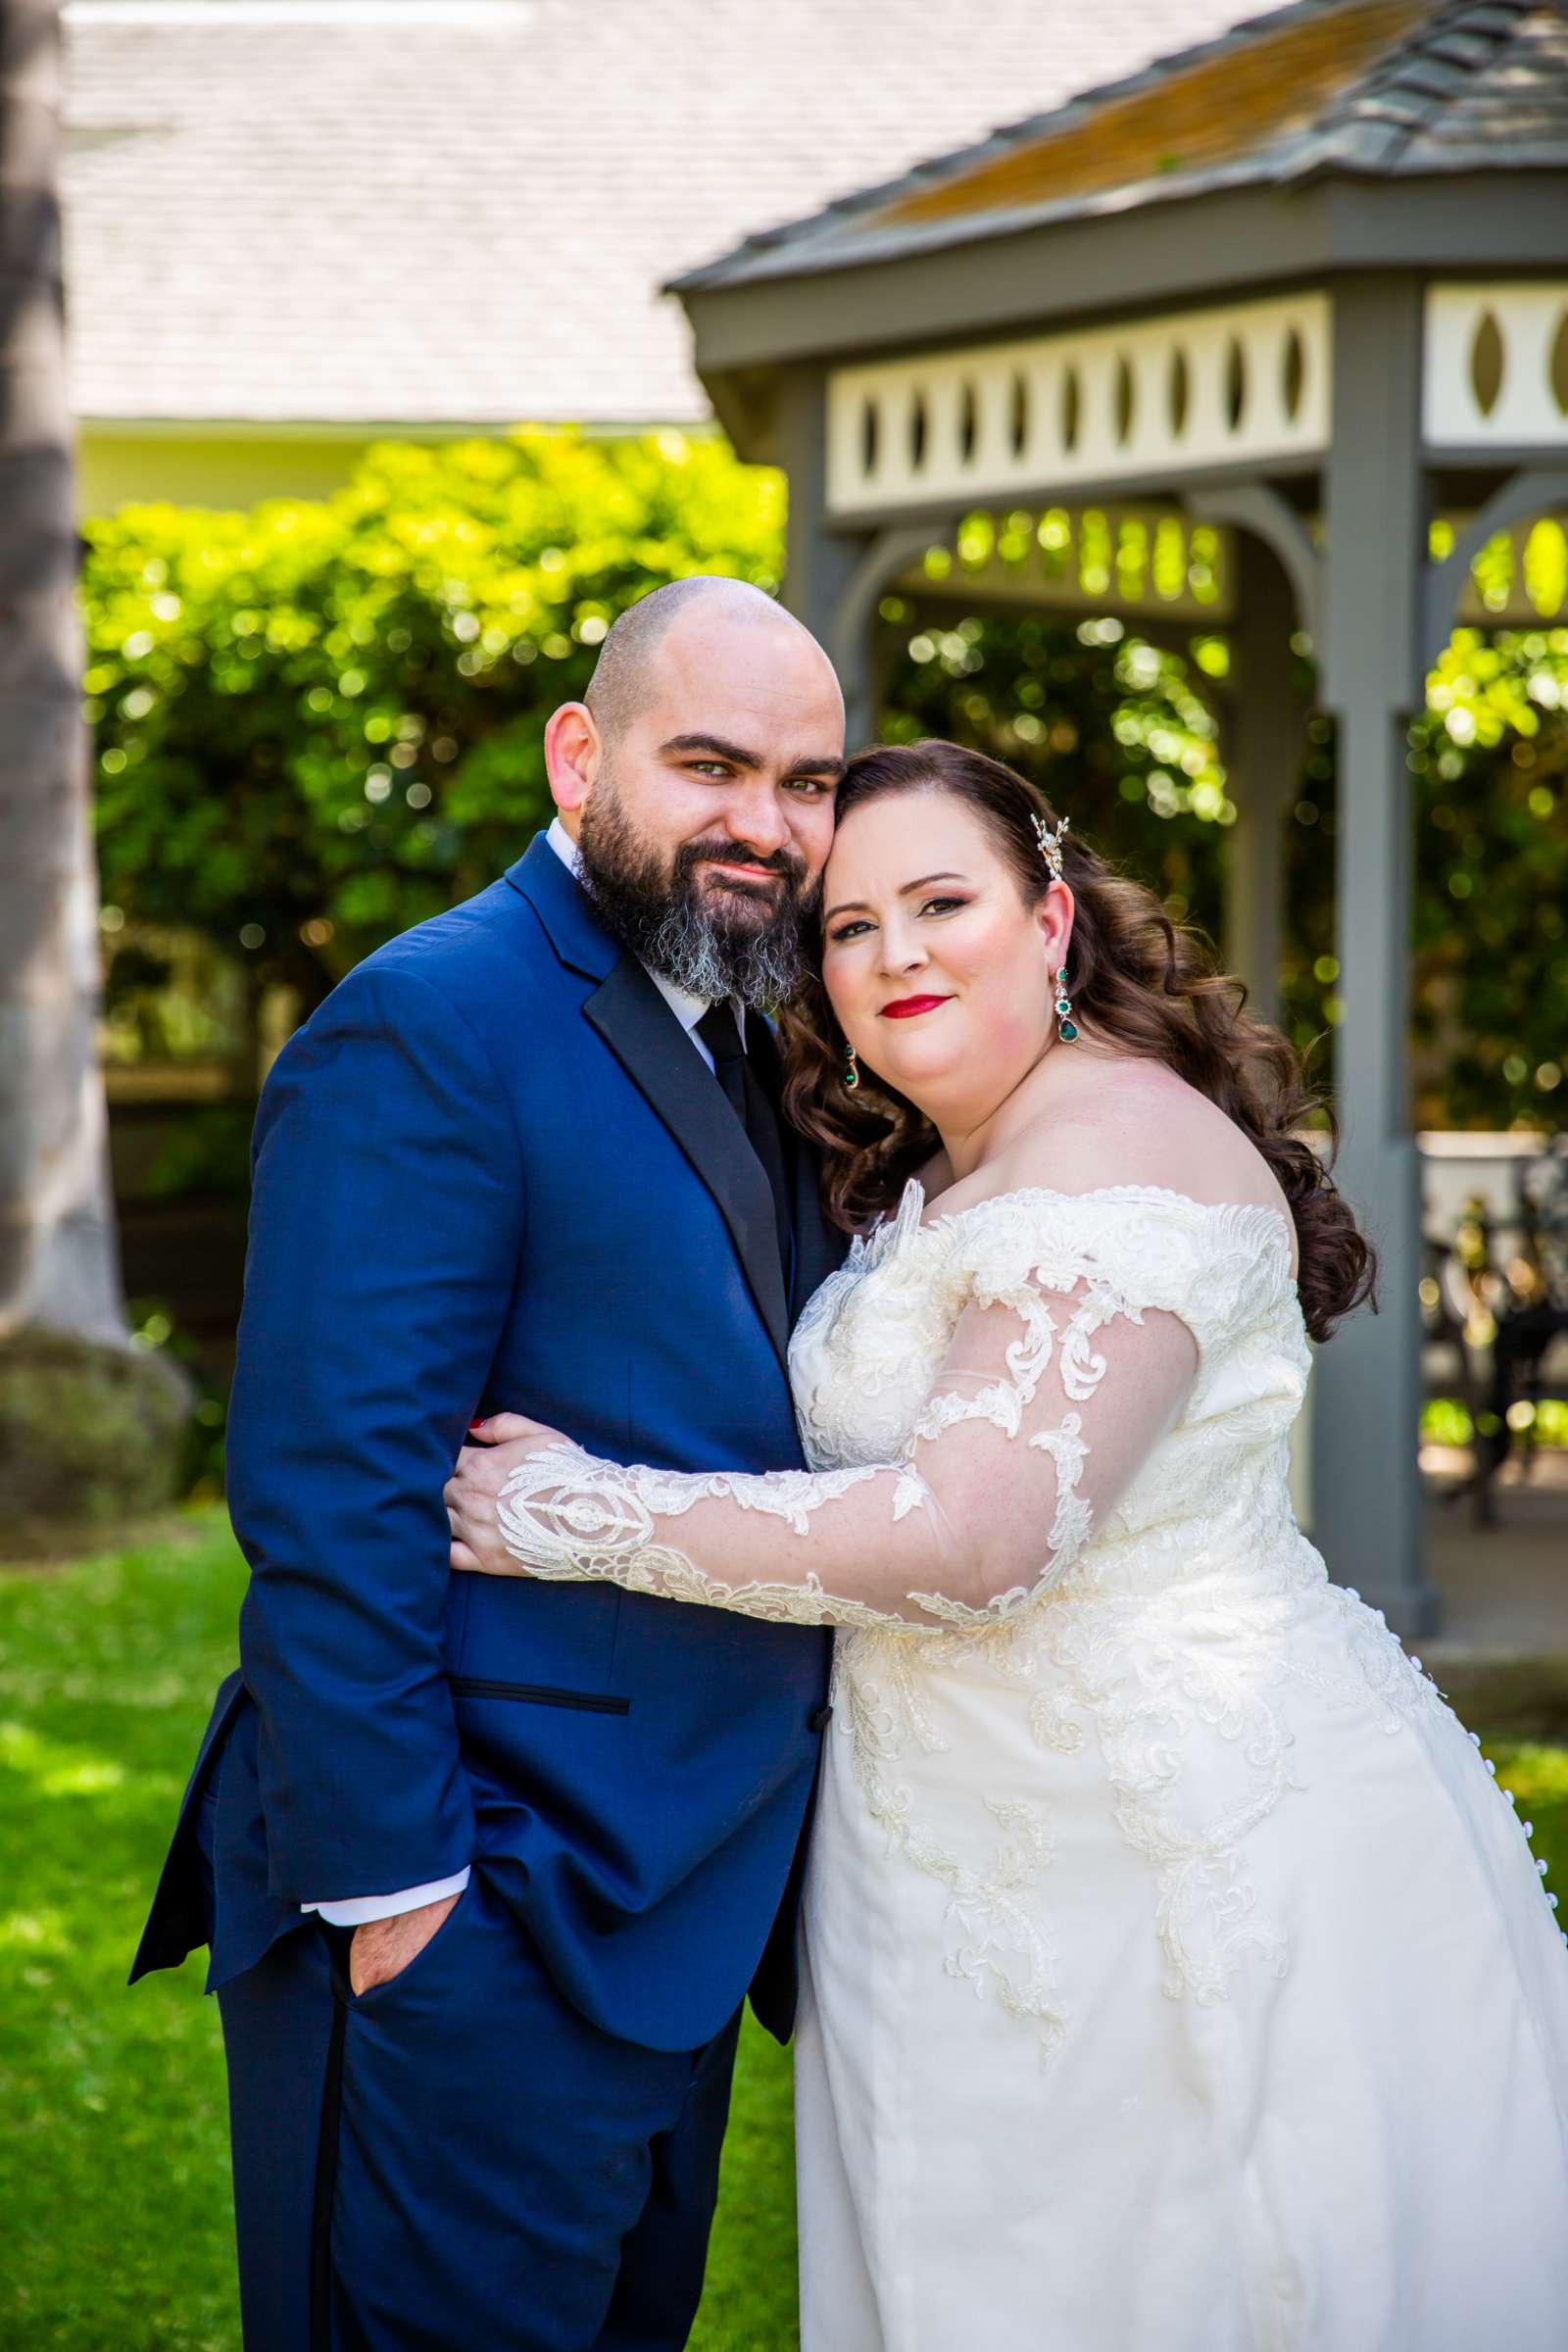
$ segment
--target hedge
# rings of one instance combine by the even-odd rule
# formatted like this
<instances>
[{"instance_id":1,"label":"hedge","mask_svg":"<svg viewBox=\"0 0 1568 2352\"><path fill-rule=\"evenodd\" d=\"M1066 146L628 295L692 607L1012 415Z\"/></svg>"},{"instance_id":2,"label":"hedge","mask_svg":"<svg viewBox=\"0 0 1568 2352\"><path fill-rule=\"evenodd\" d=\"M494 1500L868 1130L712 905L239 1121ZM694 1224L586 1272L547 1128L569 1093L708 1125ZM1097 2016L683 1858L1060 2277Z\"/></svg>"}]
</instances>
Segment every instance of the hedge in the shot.
<instances>
[{"instance_id":1,"label":"hedge","mask_svg":"<svg viewBox=\"0 0 1568 2352\"><path fill-rule=\"evenodd\" d=\"M208 996L236 971L251 1004L279 983L303 1012L374 944L481 887L513 858L550 812L539 743L544 715L583 689L614 614L652 584L700 569L778 587L785 489L778 474L740 465L721 440L669 434L616 441L532 430L503 442L378 447L329 501L271 501L245 514L133 507L87 526L88 711L97 736L99 846L115 1003L151 1004L194 932L209 955ZM1568 1020L1568 836L1561 794L1568 761L1568 629L1456 636L1433 681L1432 706L1410 730L1416 808L1416 1008L1423 1124L1557 1123ZM1114 622L964 616L962 557L943 585L944 624L890 597L881 623L893 642L884 734L943 733L982 745L1041 777L1083 833L1155 882L1175 913L1218 924L1231 806L1213 708L1227 657L1218 638L1196 639L1186 662L1140 643ZM1289 826L1291 896L1285 977L1288 1026L1306 1045L1340 1017L1332 919L1333 726L1319 717L1308 730Z\"/></svg>"}]
</instances>

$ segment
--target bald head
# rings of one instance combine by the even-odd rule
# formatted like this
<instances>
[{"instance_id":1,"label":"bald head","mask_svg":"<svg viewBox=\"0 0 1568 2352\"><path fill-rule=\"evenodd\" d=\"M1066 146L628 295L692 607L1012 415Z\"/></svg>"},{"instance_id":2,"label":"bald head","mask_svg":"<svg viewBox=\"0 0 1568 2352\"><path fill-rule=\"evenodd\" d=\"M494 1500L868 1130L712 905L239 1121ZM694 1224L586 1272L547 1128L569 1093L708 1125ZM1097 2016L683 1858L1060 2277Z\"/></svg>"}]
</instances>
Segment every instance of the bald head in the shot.
<instances>
[{"instance_id":1,"label":"bald head","mask_svg":"<svg viewBox=\"0 0 1568 2352\"><path fill-rule=\"evenodd\" d=\"M658 693L662 655L673 639L691 636L711 639L727 631L775 631L796 662L809 653L830 676L828 661L808 631L772 598L750 583L723 576L698 574L662 585L637 601L618 616L606 637L584 699L608 747L623 734Z\"/></svg>"}]
</instances>

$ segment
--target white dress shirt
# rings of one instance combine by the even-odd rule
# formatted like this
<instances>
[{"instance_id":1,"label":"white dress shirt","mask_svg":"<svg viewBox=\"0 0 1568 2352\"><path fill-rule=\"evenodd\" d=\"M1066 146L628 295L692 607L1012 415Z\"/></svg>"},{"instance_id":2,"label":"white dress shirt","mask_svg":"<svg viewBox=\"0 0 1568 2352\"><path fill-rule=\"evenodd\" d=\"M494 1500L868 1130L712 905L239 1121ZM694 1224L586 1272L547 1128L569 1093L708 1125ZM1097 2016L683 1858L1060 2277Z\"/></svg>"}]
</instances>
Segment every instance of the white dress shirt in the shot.
<instances>
[{"instance_id":1,"label":"white dress shirt","mask_svg":"<svg viewBox=\"0 0 1568 2352\"><path fill-rule=\"evenodd\" d=\"M318 1912L332 1925L351 1928L373 1920L392 1917L462 1892L468 1884L471 1871L466 1867L452 1876L393 1893L304 1903L301 1910ZM696 1033L697 1025L710 1008L710 1001L693 994L654 971L648 974L668 1004L710 1072L714 1066L710 1049ZM545 834L548 844L575 877L580 873L582 856L558 814ZM736 1021L744 1041L744 1009L737 999L734 1004Z\"/></svg>"}]
</instances>

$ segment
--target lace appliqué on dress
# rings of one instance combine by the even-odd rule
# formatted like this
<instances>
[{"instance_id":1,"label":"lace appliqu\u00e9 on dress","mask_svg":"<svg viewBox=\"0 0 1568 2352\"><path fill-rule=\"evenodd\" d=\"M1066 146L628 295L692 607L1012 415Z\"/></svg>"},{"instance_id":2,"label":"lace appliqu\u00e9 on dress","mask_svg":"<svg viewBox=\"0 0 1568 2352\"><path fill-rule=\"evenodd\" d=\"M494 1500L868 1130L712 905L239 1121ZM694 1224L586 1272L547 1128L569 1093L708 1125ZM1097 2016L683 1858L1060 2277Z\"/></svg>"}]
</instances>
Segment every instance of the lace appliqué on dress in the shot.
<instances>
[{"instance_id":1,"label":"lace appliqu\u00e9 on dress","mask_svg":"<svg viewBox=\"0 0 1568 2352\"><path fill-rule=\"evenodd\" d=\"M1023 1266L1004 1285L976 1271L953 1319L957 1338L894 1461L820 1471L690 1474L601 1461L564 1443L542 1447L509 1474L496 1506L505 1546L535 1575L554 1579L604 1578L634 1592L786 1622L903 1632L906 1637L995 1626L1031 1607L1066 1571L1091 1535L1096 1503L1087 1477L1093 1449L1081 1408L1096 1399L1107 1373L1102 1336L1117 1320L1141 1331L1144 1315L1105 1281ZM813 1559L797 1567L775 1544L751 1543L729 1512L779 1522L795 1538L812 1540ZM1112 1489L1132 1467L1118 1442L1120 1422L1102 1439ZM1036 1462L1033 1468L996 1448L959 1447L963 1432L994 1433ZM707 1505L726 1506L697 1525L690 1545L675 1544L670 1524ZM1190 1366L1178 1361L1165 1378L1190 1379ZM757 1561L758 1573L736 1576L734 1562ZM917 1512L927 1524L911 1535L906 1525Z\"/></svg>"},{"instance_id":2,"label":"lace appliqu\u00e9 on dress","mask_svg":"<svg viewBox=\"0 0 1568 2352\"><path fill-rule=\"evenodd\" d=\"M809 1572L799 1585L729 1585L708 1574L683 1552L657 1540L654 1515L680 1516L702 1500L721 1498L782 1520L799 1537L808 1534L810 1512L880 1474L876 1465L817 1475L800 1470L766 1474L689 1476L640 1467L630 1471L595 1457L570 1444L544 1446L508 1478L498 1498L497 1517L507 1546L539 1579L558 1581L603 1579L643 1594L736 1610L769 1621L821 1625L829 1598ZM886 1621L877 1611L842 1599L833 1604L837 1621L880 1628ZM902 1481L894 1511L901 1518L914 1500Z\"/></svg>"},{"instance_id":3,"label":"lace appliqu\u00e9 on dress","mask_svg":"<svg viewBox=\"0 0 1568 2352\"><path fill-rule=\"evenodd\" d=\"M1048 1921L1031 1900L1054 1854L1049 1820L1043 1806L1021 1799L983 1798L986 1808L1004 1835L986 1861L972 1861L936 1839L915 1814L911 1789L890 1774L901 1758L901 1718L927 1753L944 1751L949 1744L923 1711L913 1654L907 1646L885 1642L868 1645L889 1653L885 1670L897 1703L892 1705L876 1681L859 1671L835 1677L835 1696L844 1699L855 1773L869 1813L886 1834L890 1848L947 1890L944 1923L950 1935L943 1964L949 1977L970 1983L978 1995L992 1983L1006 2013L1034 2027L1043 2064L1059 2050L1068 2027L1059 1989L1061 1959Z\"/></svg>"}]
</instances>

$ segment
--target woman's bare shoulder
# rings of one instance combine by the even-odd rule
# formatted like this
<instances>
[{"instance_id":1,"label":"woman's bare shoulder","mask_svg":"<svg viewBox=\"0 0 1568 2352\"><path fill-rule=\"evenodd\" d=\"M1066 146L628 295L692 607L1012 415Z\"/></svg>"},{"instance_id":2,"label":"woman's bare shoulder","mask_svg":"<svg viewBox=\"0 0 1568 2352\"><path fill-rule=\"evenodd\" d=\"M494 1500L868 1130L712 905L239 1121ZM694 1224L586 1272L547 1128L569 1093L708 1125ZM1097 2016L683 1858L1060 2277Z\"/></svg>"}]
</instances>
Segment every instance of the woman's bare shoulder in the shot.
<instances>
[{"instance_id":1,"label":"woman's bare shoulder","mask_svg":"<svg viewBox=\"0 0 1568 2352\"><path fill-rule=\"evenodd\" d=\"M1212 1102L1160 1064L1124 1062L1054 1104L1015 1136L996 1157L964 1183L977 1196L1038 1187L1070 1195L1125 1186L1146 1186L1184 1195L1201 1203L1285 1206L1284 1197L1270 1166L1248 1134Z\"/></svg>"}]
</instances>

